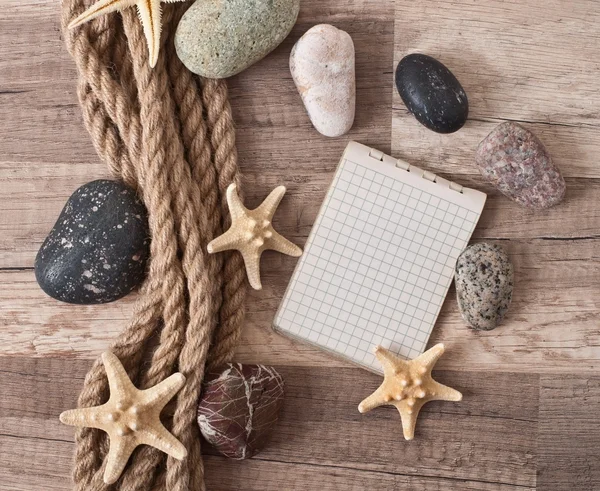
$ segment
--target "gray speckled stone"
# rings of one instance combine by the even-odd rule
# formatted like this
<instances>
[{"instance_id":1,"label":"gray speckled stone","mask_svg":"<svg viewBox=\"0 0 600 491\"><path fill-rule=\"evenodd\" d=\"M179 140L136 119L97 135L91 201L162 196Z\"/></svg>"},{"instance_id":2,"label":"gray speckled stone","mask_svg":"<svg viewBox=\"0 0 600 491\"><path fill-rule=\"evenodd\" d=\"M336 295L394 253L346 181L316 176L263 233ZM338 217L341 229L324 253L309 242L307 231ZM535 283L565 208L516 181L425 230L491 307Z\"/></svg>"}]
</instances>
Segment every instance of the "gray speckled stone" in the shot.
<instances>
[{"instance_id":1,"label":"gray speckled stone","mask_svg":"<svg viewBox=\"0 0 600 491\"><path fill-rule=\"evenodd\" d=\"M235 75L263 58L280 44L288 35L296 21L299 10L300 0L197 0L183 16L177 28L175 39L176 50L180 59L189 70L199 75L209 78L225 78Z\"/></svg>"},{"instance_id":2,"label":"gray speckled stone","mask_svg":"<svg viewBox=\"0 0 600 491\"><path fill-rule=\"evenodd\" d=\"M520 204L530 208L543 209L556 205L564 198L566 187L564 179L540 140L533 133L516 123L512 122L506 122L499 125L479 144L476 154L476 163L483 177L487 180L506 196Z\"/></svg>"},{"instance_id":3,"label":"gray speckled stone","mask_svg":"<svg viewBox=\"0 0 600 491\"><path fill-rule=\"evenodd\" d=\"M146 262L149 255L149 233L145 208L132 189L119 182L107 180L96 180L77 189L66 203L56 223L38 252L35 263L36 278L41 288L51 297L65 302L79 304L94 304L114 301L126 295L143 281Z\"/></svg>"},{"instance_id":4,"label":"gray speckled stone","mask_svg":"<svg viewBox=\"0 0 600 491\"><path fill-rule=\"evenodd\" d=\"M495 328L502 320L508 309L512 298L514 274L513 267L507 254L502 248L496 245L487 243L480 243L469 246L458 259L455 271L455 277L458 305L463 318L471 328L481 330L490 330Z\"/></svg>"}]
</instances>

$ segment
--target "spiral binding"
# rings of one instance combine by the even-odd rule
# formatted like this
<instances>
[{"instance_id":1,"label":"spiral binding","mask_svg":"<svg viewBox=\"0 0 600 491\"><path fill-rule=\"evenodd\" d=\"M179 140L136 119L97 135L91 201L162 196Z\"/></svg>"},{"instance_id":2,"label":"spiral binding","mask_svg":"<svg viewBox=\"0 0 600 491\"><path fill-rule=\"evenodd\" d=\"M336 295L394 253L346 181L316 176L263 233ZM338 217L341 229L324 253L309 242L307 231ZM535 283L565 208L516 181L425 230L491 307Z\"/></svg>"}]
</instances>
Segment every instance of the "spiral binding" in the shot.
<instances>
[{"instance_id":1,"label":"spiral binding","mask_svg":"<svg viewBox=\"0 0 600 491\"><path fill-rule=\"evenodd\" d=\"M447 186L452 190L463 194L463 186L454 182L445 179L431 172L410 164L402 160L393 158L376 149L370 148L369 156L379 161L391 163L397 168L413 173L429 181L442 185Z\"/></svg>"}]
</instances>

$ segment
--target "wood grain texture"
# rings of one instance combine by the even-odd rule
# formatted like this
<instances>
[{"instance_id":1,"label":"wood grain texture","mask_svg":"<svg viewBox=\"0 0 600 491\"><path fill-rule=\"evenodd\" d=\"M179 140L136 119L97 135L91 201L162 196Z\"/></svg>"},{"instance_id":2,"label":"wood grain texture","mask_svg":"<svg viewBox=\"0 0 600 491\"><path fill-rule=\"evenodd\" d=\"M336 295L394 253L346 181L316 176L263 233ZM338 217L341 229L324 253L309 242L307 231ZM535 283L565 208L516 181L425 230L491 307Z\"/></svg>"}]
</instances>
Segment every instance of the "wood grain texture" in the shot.
<instances>
[{"instance_id":1,"label":"wood grain texture","mask_svg":"<svg viewBox=\"0 0 600 491\"><path fill-rule=\"evenodd\" d=\"M273 332L270 325L296 260L269 252L263 258L264 291L249 295L247 319L237 361L278 365L287 382L286 405L270 446L252 461L226 461L207 448L208 489L217 491L322 490L499 490L588 491L600 487L600 378L600 165L600 58L600 8L595 0L452 0L302 0L298 22L289 38L269 56L229 82L248 206L256 205L279 183L289 189L275 217L275 228L299 245L304 244L348 138L352 138L489 194L489 198L473 240L490 240L506 248L515 266L515 295L504 325L492 332L472 332L462 324L451 289L430 342L444 342L449 349L438 364L437 378L464 392L464 402L427 404L418 424L415 442L404 443L396 410L386 407L361 416L355 406L378 385L379 378ZM0 491L69 490L73 431L57 422L59 412L73 406L91 360L104 350L129 319L136 294L106 306L72 306L53 301L38 289L32 270L35 254L70 194L86 181L109 176L94 151L82 121L76 97L76 72L62 42L57 2L49 0L4 0L0 17L0 385ZM357 71L357 117L349 137L328 139L313 131L288 71L288 55L293 44L310 26L325 21L350 32L355 44ZM540 212L527 210L503 197L482 181L473 163L476 146L499 122L519 121L540 136L567 179L567 197L559 207ZM420 126L406 110L393 86L394 64L411 51L436 56L456 74L470 97L470 120L456 135L437 135Z\"/></svg>"},{"instance_id":2,"label":"wood grain texture","mask_svg":"<svg viewBox=\"0 0 600 491\"><path fill-rule=\"evenodd\" d=\"M312 479L320 475L337 474L337 478L327 484L330 489L345 489L345 485L354 481L375 485L380 478L390 490L394 485L407 484L417 489L419 485L430 484L433 489L450 489L462 481L468 489L530 489L535 486L537 461L536 452L539 405L539 375L498 373L488 376L475 372L434 372L440 382L451 382L465 394L463 403L429 403L421 412L414 442L404 442L398 415L394 408L384 407L365 415L358 414L357 403L379 383L379 377L357 368L277 367L286 382L286 397L280 419L268 447L255 460L233 463L217 456L209 447L208 489L275 489L298 489L303 474L316 471ZM0 460L3 478L0 489L23 490L39 489L42 482L52 481L52 489L67 489L74 430L59 423L58 414L65 408L75 405L79 386L92 360L57 358L1 357L0 362L0 383L11 395L0 400ZM519 404L513 404L510 397L516 390L522 394ZM33 472L23 474L22 464L26 460ZM246 487L239 484L251 477L254 482Z\"/></svg>"},{"instance_id":3,"label":"wood grain texture","mask_svg":"<svg viewBox=\"0 0 600 491\"><path fill-rule=\"evenodd\" d=\"M440 368L455 369L541 372L572 371L574 362L588 370L600 370L598 315L600 304L600 291L600 263L596 239L568 241L558 250L555 240L497 240L507 250L515 266L515 289L513 303L502 326L491 332L474 332L464 326L451 288L430 342L443 342L450 348L440 362ZM0 271L0 282L12 287L0 289L0 311L5 312L0 321L0 344L5 354L36 356L56 356L87 357L100 354L123 327L130 315L134 294L119 302L101 306L73 306L57 302L46 296L37 285L31 271ZM250 293L243 339L236 357L241 362L259 363L346 366L346 364L308 346L283 337L271 331L271 322L293 269L295 259L268 252L263 259L263 291Z\"/></svg>"},{"instance_id":4,"label":"wood grain texture","mask_svg":"<svg viewBox=\"0 0 600 491\"><path fill-rule=\"evenodd\" d=\"M600 405L600 377L576 373L568 376L541 376L540 381L540 437L538 441L538 454L542 463L538 470L538 483L541 490L556 491L567 489L600 489L600 458L598 454L598 436L600 432L600 423L598 409Z\"/></svg>"}]
</instances>

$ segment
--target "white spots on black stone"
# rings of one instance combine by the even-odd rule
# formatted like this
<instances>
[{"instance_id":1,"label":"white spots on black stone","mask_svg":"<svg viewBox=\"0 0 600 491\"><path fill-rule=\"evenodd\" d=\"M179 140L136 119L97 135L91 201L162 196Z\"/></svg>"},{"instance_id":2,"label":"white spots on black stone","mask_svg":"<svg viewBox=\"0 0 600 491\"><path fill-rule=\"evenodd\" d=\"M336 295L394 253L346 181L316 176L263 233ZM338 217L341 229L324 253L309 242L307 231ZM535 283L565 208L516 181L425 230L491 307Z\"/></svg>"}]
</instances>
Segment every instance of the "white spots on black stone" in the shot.
<instances>
[{"instance_id":1,"label":"white spots on black stone","mask_svg":"<svg viewBox=\"0 0 600 491\"><path fill-rule=\"evenodd\" d=\"M122 184L114 181L100 180L86 184L73 193L37 255L35 267L36 278L44 291L56 299L73 303L87 304L108 302L120 298L128 293L143 281L146 261L149 254L149 234L145 209L133 191Z\"/></svg>"},{"instance_id":2,"label":"white spots on black stone","mask_svg":"<svg viewBox=\"0 0 600 491\"><path fill-rule=\"evenodd\" d=\"M92 284L84 284L83 287L84 289L92 292L96 294L101 294L105 292L105 290L101 288L99 288Z\"/></svg>"},{"instance_id":3,"label":"white spots on black stone","mask_svg":"<svg viewBox=\"0 0 600 491\"><path fill-rule=\"evenodd\" d=\"M434 131L441 133L453 133L462 127L468 118L468 99L460 83L448 68L434 58L420 54L411 54L401 60L396 70L396 85L399 93L407 108L421 124Z\"/></svg>"}]
</instances>

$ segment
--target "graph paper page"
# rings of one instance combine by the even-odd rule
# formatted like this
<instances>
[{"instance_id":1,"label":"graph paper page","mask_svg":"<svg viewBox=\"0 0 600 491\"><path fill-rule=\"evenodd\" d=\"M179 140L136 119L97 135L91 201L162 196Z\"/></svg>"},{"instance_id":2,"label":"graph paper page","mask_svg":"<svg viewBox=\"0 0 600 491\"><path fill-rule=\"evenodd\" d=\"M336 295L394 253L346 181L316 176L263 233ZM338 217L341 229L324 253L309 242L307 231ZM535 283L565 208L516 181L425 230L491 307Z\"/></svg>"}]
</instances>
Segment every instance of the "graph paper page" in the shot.
<instances>
[{"instance_id":1,"label":"graph paper page","mask_svg":"<svg viewBox=\"0 0 600 491\"><path fill-rule=\"evenodd\" d=\"M381 371L372 349L378 344L405 358L415 358L424 351L452 279L457 258L467 244L478 220L485 200L478 191L473 199L382 161L369 157L368 148L352 142L339 165L333 181L274 321L275 329L323 348L374 371Z\"/></svg>"}]
</instances>

